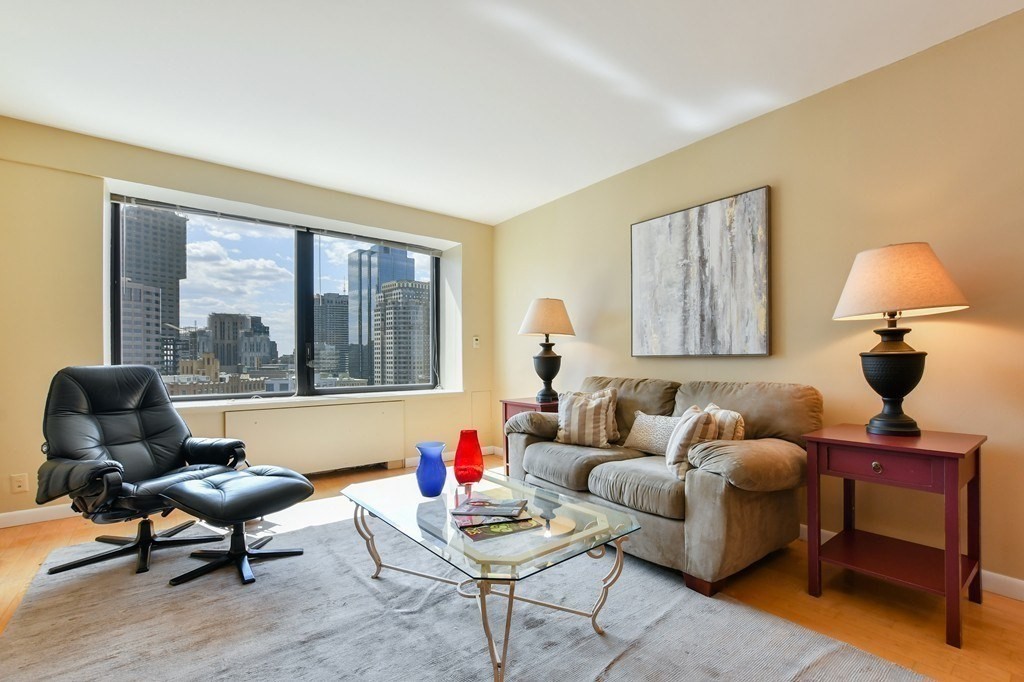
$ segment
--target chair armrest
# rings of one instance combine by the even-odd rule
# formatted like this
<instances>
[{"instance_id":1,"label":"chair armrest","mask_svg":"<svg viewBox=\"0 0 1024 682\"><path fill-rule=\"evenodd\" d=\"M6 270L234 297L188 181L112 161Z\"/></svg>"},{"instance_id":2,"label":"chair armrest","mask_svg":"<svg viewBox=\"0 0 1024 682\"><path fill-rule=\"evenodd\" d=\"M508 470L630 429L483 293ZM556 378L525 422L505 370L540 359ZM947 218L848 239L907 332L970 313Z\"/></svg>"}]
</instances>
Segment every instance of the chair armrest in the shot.
<instances>
[{"instance_id":1,"label":"chair armrest","mask_svg":"<svg viewBox=\"0 0 1024 682\"><path fill-rule=\"evenodd\" d=\"M505 425L505 434L521 433L533 436L545 440L554 440L557 434L558 422L558 415L554 413L549 413L530 411L516 414L511 417Z\"/></svg>"},{"instance_id":2,"label":"chair armrest","mask_svg":"<svg viewBox=\"0 0 1024 682\"><path fill-rule=\"evenodd\" d=\"M245 463L245 445L241 440L225 438L204 438L190 437L185 439L183 447L185 461L189 464L217 464L234 468Z\"/></svg>"},{"instance_id":3,"label":"chair armrest","mask_svg":"<svg viewBox=\"0 0 1024 682\"><path fill-rule=\"evenodd\" d=\"M67 495L73 498L79 497L92 486L96 489L90 492L94 495L104 493L104 488L111 489L119 487L124 470L122 463L111 460L75 460L63 458L51 458L44 462L38 470L38 482L36 504L43 504Z\"/></svg>"},{"instance_id":4,"label":"chair armrest","mask_svg":"<svg viewBox=\"0 0 1024 682\"><path fill-rule=\"evenodd\" d=\"M718 440L699 443L689 450L688 459L698 469L720 475L735 487L748 491L763 492L786 490L796 488L804 484L806 475L806 450L788 441L772 438L747 440Z\"/></svg>"}]
</instances>

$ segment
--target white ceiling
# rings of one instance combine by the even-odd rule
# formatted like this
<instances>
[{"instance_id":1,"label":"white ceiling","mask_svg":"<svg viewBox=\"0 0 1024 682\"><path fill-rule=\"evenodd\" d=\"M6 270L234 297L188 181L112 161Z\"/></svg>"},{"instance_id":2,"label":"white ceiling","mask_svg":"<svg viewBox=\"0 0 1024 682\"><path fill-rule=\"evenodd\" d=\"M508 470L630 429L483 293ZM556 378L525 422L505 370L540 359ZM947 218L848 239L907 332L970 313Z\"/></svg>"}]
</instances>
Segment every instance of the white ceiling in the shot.
<instances>
[{"instance_id":1,"label":"white ceiling","mask_svg":"<svg viewBox=\"0 0 1024 682\"><path fill-rule=\"evenodd\" d=\"M131 0L0 0L0 114L120 141L493 224L744 121L900 59L1024 7L1024 0L539 0L508 2L485 0L241 0L154 2Z\"/></svg>"}]
</instances>

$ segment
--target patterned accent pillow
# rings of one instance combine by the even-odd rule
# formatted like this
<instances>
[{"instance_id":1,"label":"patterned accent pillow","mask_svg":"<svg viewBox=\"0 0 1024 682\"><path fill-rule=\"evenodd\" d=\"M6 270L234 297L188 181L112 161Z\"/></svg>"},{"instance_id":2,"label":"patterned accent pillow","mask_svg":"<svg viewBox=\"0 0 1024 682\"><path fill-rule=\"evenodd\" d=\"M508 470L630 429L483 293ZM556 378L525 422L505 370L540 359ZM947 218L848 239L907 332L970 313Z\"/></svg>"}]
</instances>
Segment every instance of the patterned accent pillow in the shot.
<instances>
[{"instance_id":1,"label":"patterned accent pillow","mask_svg":"<svg viewBox=\"0 0 1024 682\"><path fill-rule=\"evenodd\" d=\"M593 399L600 398L609 398L608 407L606 417L607 439L609 443L617 441L621 436L617 428L616 416L617 398L617 388L612 387L591 393L579 392L566 392L558 395L561 401L562 396L580 396Z\"/></svg>"},{"instance_id":2,"label":"patterned accent pillow","mask_svg":"<svg viewBox=\"0 0 1024 682\"><path fill-rule=\"evenodd\" d=\"M745 432L745 423L741 414L734 411L723 409L714 403L709 403L704 411L710 414L716 423L717 431L717 439L722 440L743 440Z\"/></svg>"},{"instance_id":3,"label":"patterned accent pillow","mask_svg":"<svg viewBox=\"0 0 1024 682\"><path fill-rule=\"evenodd\" d=\"M608 449L607 413L611 398L606 396L597 398L592 397L587 394L571 393L559 394L558 417L558 428L556 442Z\"/></svg>"},{"instance_id":4,"label":"patterned accent pillow","mask_svg":"<svg viewBox=\"0 0 1024 682\"><path fill-rule=\"evenodd\" d=\"M678 418L679 422L672 434L666 452L666 462L668 467L678 478L683 479L686 472L691 466L688 460L688 454L690 447L700 442L714 440L717 436L717 427L713 416L694 405L689 408Z\"/></svg>"},{"instance_id":5,"label":"patterned accent pillow","mask_svg":"<svg viewBox=\"0 0 1024 682\"><path fill-rule=\"evenodd\" d=\"M623 446L656 455L662 455L666 453L670 438L680 419L679 417L649 415L637 410L635 414L635 421Z\"/></svg>"}]
</instances>

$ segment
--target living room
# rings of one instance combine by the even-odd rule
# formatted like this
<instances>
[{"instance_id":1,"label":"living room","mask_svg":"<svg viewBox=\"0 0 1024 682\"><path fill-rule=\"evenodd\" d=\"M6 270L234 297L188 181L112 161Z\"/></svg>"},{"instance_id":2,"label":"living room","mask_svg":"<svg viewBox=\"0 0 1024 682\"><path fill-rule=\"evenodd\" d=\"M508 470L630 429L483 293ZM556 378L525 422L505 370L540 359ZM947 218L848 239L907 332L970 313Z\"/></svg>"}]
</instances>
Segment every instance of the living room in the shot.
<instances>
[{"instance_id":1,"label":"living room","mask_svg":"<svg viewBox=\"0 0 1024 682\"><path fill-rule=\"evenodd\" d=\"M57 48L79 28L101 44L107 18L81 8L7 8L3 60L6 65L0 107L0 215L10 245L0 269L9 328L3 336L4 356L12 359L1 391L0 541L5 621L12 621L43 557L27 561L27 546L44 540L56 548L85 542L101 531L71 511L67 497L40 507L33 501L49 382L63 366L108 364L111 360L110 243L112 196L130 197L203 211L412 244L437 255L438 387L376 394L351 392L253 400L174 401L194 436L240 438L235 413L283 412L294 454L269 437L244 438L251 462L317 471L369 464L359 458L331 468L298 466L299 450L322 448L325 437L389 443L376 461L409 468L368 474L412 473L419 442L444 441L452 453L463 429L475 429L491 466L499 466L504 443L500 400L534 395L541 386L532 365L538 338L517 334L535 298L563 299L576 335L553 337L561 362L554 389L575 392L589 376L650 378L670 381L781 382L811 385L823 394L823 425L863 424L879 410L880 399L865 381L857 355L876 343L871 323L832 320L856 254L895 243L928 242L971 306L964 311L909 319L911 345L928 353L927 371L903 406L924 430L985 435L980 507L984 603L963 602L963 646L945 644L945 599L827 565L822 597L808 596L807 542L801 539L730 578L710 604L734 599L932 678L1009 679L1024 674L1024 649L1011 637L1024 623L1024 550L1013 531L1024 519L1016 488L1024 473L1011 428L1024 412L1022 362L1004 354L1024 341L1024 314L1014 295L1022 286L1024 187L1024 89L1024 14L1021 3L992 1L958 13L957 3L943 3L931 13L886 15L881 2L870 5L874 22L915 19L918 23L873 24L877 64L830 72L828 84L777 105L770 97L734 107L706 133L677 130L681 145L630 152L630 138L668 108L650 89L630 92L614 62L583 59L613 48L584 41L621 18L609 5L573 26L573 3L549 10L527 3L504 3L506 26L532 60L566 74L560 109L491 111L510 139L529 138L542 119L569 116L574 74L580 90L604 90L640 123L623 118L620 139L594 139L608 115L563 122L563 141L537 136L552 156L501 160L523 176L512 185L493 179L482 169L439 163L433 176L419 149L365 149L385 137L389 125L430 139L430 128L396 116L367 124L365 145L340 137L316 149L300 129L318 124L313 89L293 91L298 119L273 129L250 127L234 108L215 109L213 102L269 95L256 87L266 60L247 64L238 55L224 55L224 72L204 81L196 106L209 99L210 111L183 122L160 110L161 98L188 98L189 74L164 63L141 113L120 136L95 132L112 113L98 84L114 79L130 94L134 83L98 69L78 88L62 91L54 80L77 58ZM765 186L770 187L770 353L745 357L640 357L632 346L631 225ZM867 484L858 488L857 527L936 547L943 547L943 495ZM453 119L469 132L489 127L488 106L453 90L422 88L403 114ZM260 588L280 592L311 553L307 557L257 563L252 587L225 580L213 591L196 580L188 594L209 610L230 590L258 605ZM474 680L491 675L479 622L468 601L443 617L464 642L458 669ZM323 437L303 427L308 410L385 404L398 412L361 427L362 413ZM817 49L855 61L852 47L772 41L771 30L812 10L794 8L764 28L760 50L794 48L790 60L814 72ZM196 145L253 151L254 135L266 135L268 145L305 147L297 162L269 151L260 166L191 151ZM292 520L333 504L339 489L369 475L363 470L316 480L317 496L286 511ZM178 550L156 553L152 574L133 576L126 563L62 574L84 596L91 576L121 571L120 583L148 579ZM842 484L828 476L821 481L822 529L843 528ZM115 59L113 48L142 50L153 26L78 57L93 64ZM611 677L702 678L701 668L663 668L613 668ZM555 637L587 639L579 622L525 609L517 617L563 628ZM620 27L635 41L672 35L623 9L632 19ZM394 10L349 9L376 31L401 15ZM579 165L572 154L611 171L582 181L559 178ZM365 173L331 164L347 151L363 159L381 157ZM760 15L732 2L724 12L753 32ZM375 679L371 661L389 654L364 642L363 679ZM400 626L375 613L376 642L395 636ZM230 27L230 11L211 11L207 36ZM508 678L529 657L513 633ZM365 579L373 565L360 543L351 562ZM612 586L602 618L627 610ZM50 49L18 54L36 30ZM342 129L360 120L342 109L328 112ZM239 22L262 35L271 23L256 16ZM643 560L627 555L622 584ZM559 183L538 188L528 168ZM457 159L467 142L441 140ZM409 582L408 601L432 594ZM16 492L10 478L26 473L28 488ZM169 28L190 23L188 17L165 17ZM304 176L285 170L288 163L309 166ZM696 8L660 8L671 17ZM402 54L406 68L423 55ZM464 203L435 203L464 193ZM371 183L390 174L394 185ZM801 525L808 522L801 491Z\"/></svg>"}]
</instances>

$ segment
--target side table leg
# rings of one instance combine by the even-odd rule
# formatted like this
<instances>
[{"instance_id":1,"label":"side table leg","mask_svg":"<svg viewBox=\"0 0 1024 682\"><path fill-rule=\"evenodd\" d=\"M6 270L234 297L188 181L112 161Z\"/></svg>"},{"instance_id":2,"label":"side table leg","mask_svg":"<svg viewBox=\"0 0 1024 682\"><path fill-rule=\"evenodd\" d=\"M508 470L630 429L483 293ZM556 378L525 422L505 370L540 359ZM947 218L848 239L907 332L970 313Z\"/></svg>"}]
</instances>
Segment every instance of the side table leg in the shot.
<instances>
[{"instance_id":1,"label":"side table leg","mask_svg":"<svg viewBox=\"0 0 1024 682\"><path fill-rule=\"evenodd\" d=\"M946 644L961 648L962 634L960 606L961 600L961 571L959 501L959 460L947 458L944 467L945 545L944 549L945 561L945 578L944 587L946 607Z\"/></svg>"},{"instance_id":2,"label":"side table leg","mask_svg":"<svg viewBox=\"0 0 1024 682\"><path fill-rule=\"evenodd\" d=\"M818 444L810 442L807 445L807 500L808 508L807 531L808 575L808 593L812 596L817 597L821 596L821 566L819 558L820 542L820 482L818 468Z\"/></svg>"},{"instance_id":3,"label":"side table leg","mask_svg":"<svg viewBox=\"0 0 1024 682\"><path fill-rule=\"evenodd\" d=\"M375 570L371 577L375 579L379 577L382 567L382 562L375 545L374 535L367 522L365 508L355 504L354 516L353 520L357 532L364 541L368 552L375 565Z\"/></svg>"},{"instance_id":4,"label":"side table leg","mask_svg":"<svg viewBox=\"0 0 1024 682\"><path fill-rule=\"evenodd\" d=\"M853 479L843 479L843 506L844 530L851 531L855 530L856 526L856 481Z\"/></svg>"},{"instance_id":5,"label":"side table leg","mask_svg":"<svg viewBox=\"0 0 1024 682\"><path fill-rule=\"evenodd\" d=\"M506 595L507 603L504 634L501 655L497 654L497 648L491 631L487 607L487 595L491 593L491 581L478 581L478 592L477 599L481 615L483 628L492 664L493 678L494 682L504 682L508 661L507 654L509 645L513 606L516 581L507 581L508 591Z\"/></svg>"},{"instance_id":6,"label":"side table leg","mask_svg":"<svg viewBox=\"0 0 1024 682\"><path fill-rule=\"evenodd\" d=\"M982 578L980 520L981 511L980 502L981 454L980 448L973 454L974 470L974 477L967 483L967 530L968 556L978 562L976 575L969 585L968 596L971 602L982 604Z\"/></svg>"}]
</instances>

